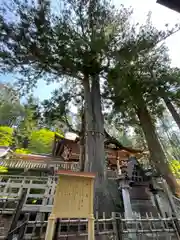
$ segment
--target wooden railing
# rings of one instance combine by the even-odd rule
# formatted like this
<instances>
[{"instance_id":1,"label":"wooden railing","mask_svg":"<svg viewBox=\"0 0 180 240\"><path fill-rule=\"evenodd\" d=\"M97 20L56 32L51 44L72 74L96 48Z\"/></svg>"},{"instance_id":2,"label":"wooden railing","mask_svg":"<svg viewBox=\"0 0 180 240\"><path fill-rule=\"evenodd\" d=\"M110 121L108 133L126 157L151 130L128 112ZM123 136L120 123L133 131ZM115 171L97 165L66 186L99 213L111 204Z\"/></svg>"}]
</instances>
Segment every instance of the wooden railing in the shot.
<instances>
[{"instance_id":1,"label":"wooden railing","mask_svg":"<svg viewBox=\"0 0 180 240\"><path fill-rule=\"evenodd\" d=\"M56 169L62 169L75 171L79 171L80 167L78 162L65 162L56 160L52 161L41 160L41 161L22 160L13 159L0 159L0 166L3 166L13 168L19 168L34 169L38 169L54 167Z\"/></svg>"},{"instance_id":2,"label":"wooden railing","mask_svg":"<svg viewBox=\"0 0 180 240\"><path fill-rule=\"evenodd\" d=\"M25 214L23 221L20 224L10 231L9 231L5 240L13 240L15 239L20 240L25 239L25 236L26 228L28 224L28 214Z\"/></svg>"},{"instance_id":3,"label":"wooden railing","mask_svg":"<svg viewBox=\"0 0 180 240\"><path fill-rule=\"evenodd\" d=\"M180 221L180 219L172 218L163 218L160 216L157 218L152 218L151 214L143 218L139 214L135 213L133 219L126 219L118 213L112 213L111 217L106 217L105 212L102 217L95 216L95 239L99 239L100 236L107 236L106 240L107 239L111 239L116 240L120 239L124 240L133 238L134 239L152 240L157 239L175 240L180 240L180 237L175 223ZM60 239L83 240L87 239L88 221L87 219L59 219L57 228L56 229L56 239ZM29 221L27 227L29 230L29 232L26 231L24 239L40 239L45 239L45 232L47 224L47 220L42 220L40 221L37 220L33 221Z\"/></svg>"},{"instance_id":4,"label":"wooden railing","mask_svg":"<svg viewBox=\"0 0 180 240\"><path fill-rule=\"evenodd\" d=\"M25 187L27 190L27 192L24 205L23 206L23 211L37 211L50 212L52 208L54 194L57 181L57 177L46 177L24 176L19 176L1 175L0 178L0 211L5 212L3 213L9 212L13 212L17 205L16 203L20 197L23 190Z\"/></svg>"}]
</instances>

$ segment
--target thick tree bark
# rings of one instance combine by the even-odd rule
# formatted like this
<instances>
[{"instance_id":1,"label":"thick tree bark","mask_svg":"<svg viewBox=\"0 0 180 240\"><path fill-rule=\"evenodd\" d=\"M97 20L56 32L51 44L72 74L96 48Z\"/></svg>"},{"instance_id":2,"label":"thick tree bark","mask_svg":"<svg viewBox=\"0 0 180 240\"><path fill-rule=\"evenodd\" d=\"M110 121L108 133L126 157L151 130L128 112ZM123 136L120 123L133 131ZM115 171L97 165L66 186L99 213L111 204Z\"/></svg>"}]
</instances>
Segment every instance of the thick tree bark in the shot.
<instances>
[{"instance_id":1,"label":"thick tree bark","mask_svg":"<svg viewBox=\"0 0 180 240\"><path fill-rule=\"evenodd\" d=\"M177 182L175 178L170 170L168 163L166 161L166 157L164 153L161 145L158 139L155 128L150 115L143 99L144 98L142 98L137 107L137 114L147 142L151 157L151 161L167 182L171 189L175 195L180 196L180 187Z\"/></svg>"},{"instance_id":2,"label":"thick tree bark","mask_svg":"<svg viewBox=\"0 0 180 240\"><path fill-rule=\"evenodd\" d=\"M97 78L93 79L90 88L90 82L88 78L86 78L83 83L84 85L85 109L86 126L85 137L85 143L86 141L85 150L86 154L85 159L85 171L93 172L96 174L95 185L94 211L98 211L101 216L103 211L108 211L106 210L112 211L114 210L112 202L112 199L109 194L108 188L108 184L106 180L106 165L105 161L104 138L104 124L101 106L101 99L100 92L99 79Z\"/></svg>"},{"instance_id":3,"label":"thick tree bark","mask_svg":"<svg viewBox=\"0 0 180 240\"><path fill-rule=\"evenodd\" d=\"M85 143L84 138L82 135L80 138L80 159L79 157L80 163L80 171L83 172L85 167Z\"/></svg>"},{"instance_id":4,"label":"thick tree bark","mask_svg":"<svg viewBox=\"0 0 180 240\"><path fill-rule=\"evenodd\" d=\"M100 184L104 181L105 177L105 163L104 158L105 160L104 141L104 125L101 107L101 99L100 92L99 79L93 79L91 89L89 79L86 79L84 82L85 107L86 129L86 137L85 135L86 143L86 152L85 169L86 171L95 172L97 175L97 180Z\"/></svg>"},{"instance_id":5,"label":"thick tree bark","mask_svg":"<svg viewBox=\"0 0 180 240\"><path fill-rule=\"evenodd\" d=\"M164 95L163 99L168 109L175 121L179 129L180 129L180 117L175 108L171 102L168 98L169 97L165 97Z\"/></svg>"},{"instance_id":6,"label":"thick tree bark","mask_svg":"<svg viewBox=\"0 0 180 240\"><path fill-rule=\"evenodd\" d=\"M85 117L84 108L82 113L81 120L81 125L80 140L80 171L84 171L85 165Z\"/></svg>"}]
</instances>

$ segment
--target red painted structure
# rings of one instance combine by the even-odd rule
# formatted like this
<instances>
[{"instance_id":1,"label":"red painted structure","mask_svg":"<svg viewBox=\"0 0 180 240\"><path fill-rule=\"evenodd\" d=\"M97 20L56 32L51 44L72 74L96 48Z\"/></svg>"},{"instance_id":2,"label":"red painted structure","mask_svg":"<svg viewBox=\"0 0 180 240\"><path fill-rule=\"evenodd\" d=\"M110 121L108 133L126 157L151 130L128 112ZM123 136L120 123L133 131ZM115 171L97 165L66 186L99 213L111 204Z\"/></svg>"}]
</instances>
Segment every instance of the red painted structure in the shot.
<instances>
[{"instance_id":1,"label":"red painted structure","mask_svg":"<svg viewBox=\"0 0 180 240\"><path fill-rule=\"evenodd\" d=\"M52 155L56 157L62 157L64 161L78 162L79 161L80 151L80 146L79 139L74 140L64 139L58 136L55 136L54 144L53 148ZM109 144L105 144L105 148L106 154L108 160L109 166L112 170L117 168L117 161L118 159L120 163L126 161L130 156L135 155L142 152L142 151L122 146L117 146L116 144L112 144L109 140Z\"/></svg>"}]
</instances>

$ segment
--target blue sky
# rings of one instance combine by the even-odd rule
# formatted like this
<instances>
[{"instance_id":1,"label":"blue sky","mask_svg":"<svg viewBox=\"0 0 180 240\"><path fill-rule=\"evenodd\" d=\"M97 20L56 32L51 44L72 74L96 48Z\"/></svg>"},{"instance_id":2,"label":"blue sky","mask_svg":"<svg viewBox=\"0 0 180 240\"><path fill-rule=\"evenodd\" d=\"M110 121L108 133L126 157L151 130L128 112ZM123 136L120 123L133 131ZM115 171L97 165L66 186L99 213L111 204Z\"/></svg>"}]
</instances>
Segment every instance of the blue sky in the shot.
<instances>
[{"instance_id":1,"label":"blue sky","mask_svg":"<svg viewBox=\"0 0 180 240\"><path fill-rule=\"evenodd\" d=\"M171 26L175 25L176 23L180 23L180 14L179 14L174 11L168 9L156 3L156 0L114 0L115 6L119 7L122 3L125 7L132 6L134 10L134 13L132 21L138 22L141 23L145 22L148 11L152 11L152 21L155 26L160 29L164 28L166 23L167 23ZM172 60L172 66L175 66L180 67L180 59L179 55L180 51L180 32L178 32L166 40L166 45L168 46L169 50L169 54ZM36 96L42 100L50 97L51 93L54 89L58 88L58 84L56 83L47 86L45 82L42 79L38 84L37 88L34 92L35 96ZM0 75L0 81L12 82L16 79L13 75L9 74L10 75Z\"/></svg>"}]
</instances>

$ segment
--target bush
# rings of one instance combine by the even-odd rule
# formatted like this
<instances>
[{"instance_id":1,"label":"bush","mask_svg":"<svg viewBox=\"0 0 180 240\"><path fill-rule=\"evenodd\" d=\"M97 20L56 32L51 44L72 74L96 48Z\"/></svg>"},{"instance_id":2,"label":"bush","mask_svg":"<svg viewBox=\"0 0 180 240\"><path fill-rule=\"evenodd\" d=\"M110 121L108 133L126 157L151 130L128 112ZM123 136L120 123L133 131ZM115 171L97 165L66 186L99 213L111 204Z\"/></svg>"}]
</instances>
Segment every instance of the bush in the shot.
<instances>
[{"instance_id":1,"label":"bush","mask_svg":"<svg viewBox=\"0 0 180 240\"><path fill-rule=\"evenodd\" d=\"M38 153L42 154L45 153L45 154L53 152L52 151L52 146L54 138L55 133L49 130L45 129L39 129L41 130L33 131L31 134L30 138L29 145L28 149L32 152L34 153Z\"/></svg>"},{"instance_id":2,"label":"bush","mask_svg":"<svg viewBox=\"0 0 180 240\"><path fill-rule=\"evenodd\" d=\"M11 128L7 126L0 126L0 146L10 146L13 142L13 128Z\"/></svg>"},{"instance_id":3,"label":"bush","mask_svg":"<svg viewBox=\"0 0 180 240\"><path fill-rule=\"evenodd\" d=\"M8 172L8 168L3 166L0 166L0 173L7 173Z\"/></svg>"},{"instance_id":4,"label":"bush","mask_svg":"<svg viewBox=\"0 0 180 240\"><path fill-rule=\"evenodd\" d=\"M170 163L170 167L173 174L178 178L180 178L180 161L176 160L171 160Z\"/></svg>"},{"instance_id":5,"label":"bush","mask_svg":"<svg viewBox=\"0 0 180 240\"><path fill-rule=\"evenodd\" d=\"M29 140L28 148L27 149L23 148L19 148L14 152L21 154L37 153L42 154L47 154L52 152L52 147L55 133L51 131L47 129L42 129L38 130L32 131L30 135L28 136ZM7 126L0 126L0 146L10 146L13 142L13 128L11 128ZM19 140L16 135L16 139L17 143L16 146L19 146L20 144L20 140ZM58 133L55 134L60 135L58 136L63 137L63 135Z\"/></svg>"},{"instance_id":6,"label":"bush","mask_svg":"<svg viewBox=\"0 0 180 240\"><path fill-rule=\"evenodd\" d=\"M16 148L15 153L22 154L29 154L30 152L28 149L20 148L21 149L17 149Z\"/></svg>"}]
</instances>

